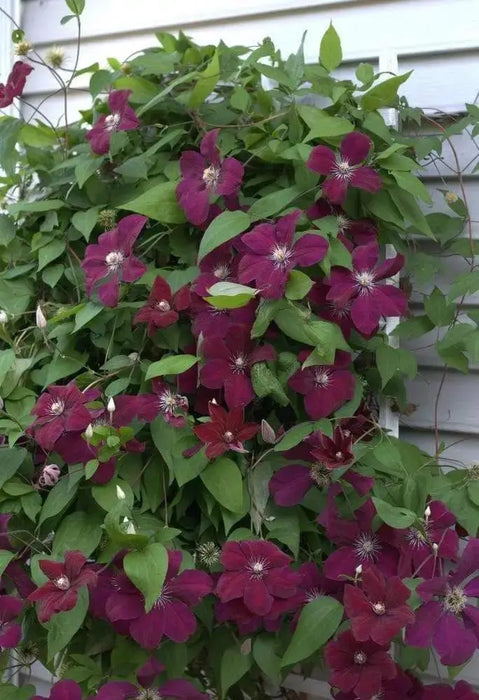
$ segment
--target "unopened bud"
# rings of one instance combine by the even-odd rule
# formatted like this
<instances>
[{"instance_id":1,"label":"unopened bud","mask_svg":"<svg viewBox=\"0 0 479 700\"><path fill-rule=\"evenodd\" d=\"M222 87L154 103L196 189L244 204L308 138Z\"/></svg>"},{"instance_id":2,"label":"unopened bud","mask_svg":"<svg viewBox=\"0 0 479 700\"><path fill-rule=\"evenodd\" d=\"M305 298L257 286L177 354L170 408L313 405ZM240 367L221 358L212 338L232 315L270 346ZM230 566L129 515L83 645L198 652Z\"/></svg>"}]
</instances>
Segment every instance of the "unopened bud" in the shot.
<instances>
[{"instance_id":1,"label":"unopened bud","mask_svg":"<svg viewBox=\"0 0 479 700\"><path fill-rule=\"evenodd\" d=\"M130 64L126 63L122 63L120 67L120 71L125 75L130 75L132 71Z\"/></svg>"},{"instance_id":2,"label":"unopened bud","mask_svg":"<svg viewBox=\"0 0 479 700\"><path fill-rule=\"evenodd\" d=\"M2 325L8 322L8 316L6 312L2 309L0 309L0 324Z\"/></svg>"},{"instance_id":3,"label":"unopened bud","mask_svg":"<svg viewBox=\"0 0 479 700\"><path fill-rule=\"evenodd\" d=\"M264 418L261 422L261 434L262 438L266 443L271 444L275 444L276 440L276 435L274 430Z\"/></svg>"},{"instance_id":4,"label":"unopened bud","mask_svg":"<svg viewBox=\"0 0 479 700\"><path fill-rule=\"evenodd\" d=\"M107 411L111 414L115 413L116 407L113 397L110 397L107 404Z\"/></svg>"},{"instance_id":5,"label":"unopened bud","mask_svg":"<svg viewBox=\"0 0 479 700\"><path fill-rule=\"evenodd\" d=\"M55 485L58 481L60 476L61 471L57 464L50 464L44 466L40 475L38 479L38 484L42 487L51 487Z\"/></svg>"},{"instance_id":6,"label":"unopened bud","mask_svg":"<svg viewBox=\"0 0 479 700\"><path fill-rule=\"evenodd\" d=\"M132 520L126 517L124 517L122 521L123 527L126 534L136 534L136 529L134 524Z\"/></svg>"},{"instance_id":7,"label":"unopened bud","mask_svg":"<svg viewBox=\"0 0 479 700\"><path fill-rule=\"evenodd\" d=\"M116 493L118 500L125 500L126 498L126 494L122 488L118 485L116 487Z\"/></svg>"},{"instance_id":8,"label":"unopened bud","mask_svg":"<svg viewBox=\"0 0 479 700\"><path fill-rule=\"evenodd\" d=\"M240 647L240 653L245 656L250 654L251 652L252 646L252 642L251 638L246 638L248 639L244 640Z\"/></svg>"},{"instance_id":9,"label":"unopened bud","mask_svg":"<svg viewBox=\"0 0 479 700\"><path fill-rule=\"evenodd\" d=\"M137 352L133 352L129 354L128 357L131 362L131 363L135 363L139 361L140 357L140 354Z\"/></svg>"},{"instance_id":10,"label":"unopened bud","mask_svg":"<svg viewBox=\"0 0 479 700\"><path fill-rule=\"evenodd\" d=\"M85 436L88 442L89 441L90 441L93 436L93 427L91 423L87 426L87 427L85 431Z\"/></svg>"},{"instance_id":11,"label":"unopened bud","mask_svg":"<svg viewBox=\"0 0 479 700\"><path fill-rule=\"evenodd\" d=\"M424 516L427 521L430 518L431 514L431 510L429 506L427 506L424 512Z\"/></svg>"},{"instance_id":12,"label":"unopened bud","mask_svg":"<svg viewBox=\"0 0 479 700\"><path fill-rule=\"evenodd\" d=\"M435 556L436 556L439 548L439 545L437 543L433 543L432 546L433 551Z\"/></svg>"},{"instance_id":13,"label":"unopened bud","mask_svg":"<svg viewBox=\"0 0 479 700\"><path fill-rule=\"evenodd\" d=\"M449 204L453 204L457 202L458 198L457 194L451 191L447 191L444 196L447 203Z\"/></svg>"},{"instance_id":14,"label":"unopened bud","mask_svg":"<svg viewBox=\"0 0 479 700\"><path fill-rule=\"evenodd\" d=\"M356 576L360 576L362 573L363 568L361 564L355 568L355 572Z\"/></svg>"},{"instance_id":15,"label":"unopened bud","mask_svg":"<svg viewBox=\"0 0 479 700\"><path fill-rule=\"evenodd\" d=\"M36 326L41 330L45 329L47 325L47 321L45 316L40 306L41 305L38 305L36 311Z\"/></svg>"}]
</instances>

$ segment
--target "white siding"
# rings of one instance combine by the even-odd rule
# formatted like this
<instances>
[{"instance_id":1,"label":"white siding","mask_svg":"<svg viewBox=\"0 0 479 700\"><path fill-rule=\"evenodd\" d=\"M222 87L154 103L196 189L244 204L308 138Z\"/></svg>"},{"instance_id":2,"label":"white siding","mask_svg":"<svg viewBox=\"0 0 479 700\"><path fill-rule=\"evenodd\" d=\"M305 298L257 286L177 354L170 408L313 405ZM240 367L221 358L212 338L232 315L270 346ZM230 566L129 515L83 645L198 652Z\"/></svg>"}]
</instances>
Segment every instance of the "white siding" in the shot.
<instances>
[{"instance_id":1,"label":"white siding","mask_svg":"<svg viewBox=\"0 0 479 700\"><path fill-rule=\"evenodd\" d=\"M122 60L137 50L156 44L154 32L160 30L174 32L181 29L200 43L215 43L222 38L226 43L254 45L268 35L286 54L296 50L304 29L309 29L304 49L308 60L317 59L320 38L332 19L342 40L346 71L363 60L377 62L379 57L392 52L398 55L400 72L415 69L403 91L411 105L446 112L459 112L466 102L475 102L479 87L479 0L301 0L217 0L162 2L158 0L136 0L132 2L113 0L86 0L87 8L82 18L83 39L80 67L99 61L102 65L110 55ZM479 374L476 369L467 377L455 371L448 372L438 406L438 421L442 439L451 446L444 454L444 462L465 464L479 460ZM412 347L419 348L420 374L410 387L410 400L419 407L413 415L403 420L402 435L428 450L434 450L434 404L442 368L422 337ZM73 66L75 50L74 21L61 27L59 20L66 12L64 0L25 0L23 4L24 26L28 38L42 54L53 44L62 45L69 57L68 68ZM424 173L436 204L442 206L442 197L434 188L445 187L442 178L446 177L448 190L459 191L448 167L434 165L427 168ZM29 100L36 104L54 90L54 85L48 72L37 67L28 82ZM479 180L477 175L469 175L466 185L474 226L474 236L479 237ZM70 111L90 104L85 90L87 78L83 75L76 83ZM445 285L460 272L460 262L454 260L435 282ZM50 118L58 119L62 111L61 99L53 97L43 106ZM462 163L471 157L470 142L460 138L457 143ZM470 664L460 676L479 682L479 665ZM309 680L300 690L329 698L325 686L313 688ZM477 294L466 303L479 304ZM452 156L445 148L450 163Z\"/></svg>"}]
</instances>

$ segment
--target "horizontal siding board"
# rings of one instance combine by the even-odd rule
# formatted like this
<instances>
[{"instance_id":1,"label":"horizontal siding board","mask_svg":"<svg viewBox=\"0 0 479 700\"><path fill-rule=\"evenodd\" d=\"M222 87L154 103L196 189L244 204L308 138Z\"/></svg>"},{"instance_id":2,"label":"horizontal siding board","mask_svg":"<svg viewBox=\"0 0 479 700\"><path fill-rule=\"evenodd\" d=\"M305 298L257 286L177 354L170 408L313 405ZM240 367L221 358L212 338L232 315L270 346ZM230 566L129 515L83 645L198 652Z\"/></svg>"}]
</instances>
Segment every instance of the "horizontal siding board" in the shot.
<instances>
[{"instance_id":1,"label":"horizontal siding board","mask_svg":"<svg viewBox=\"0 0 479 700\"><path fill-rule=\"evenodd\" d=\"M286 51L295 51L299 37L305 28L309 29L305 49L308 58L313 60L317 57L318 40L332 19L342 39L346 58L373 57L384 51L396 51L399 55L416 53L479 48L479 4L474 0L455 0L452 22L450 0L362 0L347 2L308 2L296 0L243 0L242 4L233 0L210 0L206 3L198 3L191 0L179 0L175 3L154 3L149 0L138 0L134 3L122 3L120 12L117 0L102 0L101 3L88 3L82 21L86 37L137 33L162 28L191 30L197 40L216 43L220 37L227 43L237 43L241 40L251 44L268 35ZM32 0L24 4L24 25L29 39L38 46L55 42L73 41L75 35L73 22L61 27L58 20L65 12L64 0Z\"/></svg>"}]
</instances>

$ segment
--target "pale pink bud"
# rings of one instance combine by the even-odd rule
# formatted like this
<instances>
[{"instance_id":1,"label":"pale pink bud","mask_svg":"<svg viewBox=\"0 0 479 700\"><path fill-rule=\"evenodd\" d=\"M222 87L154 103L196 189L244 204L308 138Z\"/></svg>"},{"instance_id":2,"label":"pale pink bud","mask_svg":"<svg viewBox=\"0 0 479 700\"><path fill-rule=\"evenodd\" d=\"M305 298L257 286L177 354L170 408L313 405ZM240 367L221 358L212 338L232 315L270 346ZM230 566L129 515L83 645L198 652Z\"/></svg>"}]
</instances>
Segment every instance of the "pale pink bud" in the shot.
<instances>
[{"instance_id":1,"label":"pale pink bud","mask_svg":"<svg viewBox=\"0 0 479 700\"><path fill-rule=\"evenodd\" d=\"M264 418L261 422L261 434L262 438L266 443L271 444L276 444L276 435L274 430Z\"/></svg>"},{"instance_id":2,"label":"pale pink bud","mask_svg":"<svg viewBox=\"0 0 479 700\"><path fill-rule=\"evenodd\" d=\"M426 521L430 518L431 514L431 510L429 506L427 506L424 512L424 514Z\"/></svg>"},{"instance_id":3,"label":"pale pink bud","mask_svg":"<svg viewBox=\"0 0 479 700\"><path fill-rule=\"evenodd\" d=\"M361 564L355 568L355 572L357 576L360 576L362 573L363 568Z\"/></svg>"},{"instance_id":4,"label":"pale pink bud","mask_svg":"<svg viewBox=\"0 0 479 700\"><path fill-rule=\"evenodd\" d=\"M36 327L42 330L45 329L47 325L47 321L45 316L42 310L40 305L37 305L36 312Z\"/></svg>"},{"instance_id":5,"label":"pale pink bud","mask_svg":"<svg viewBox=\"0 0 479 700\"><path fill-rule=\"evenodd\" d=\"M115 413L116 407L113 397L110 397L107 404L107 411L111 414Z\"/></svg>"},{"instance_id":6,"label":"pale pink bud","mask_svg":"<svg viewBox=\"0 0 479 700\"><path fill-rule=\"evenodd\" d=\"M89 441L90 441L93 436L93 427L91 423L87 426L87 427L85 431L85 436L88 442Z\"/></svg>"},{"instance_id":7,"label":"pale pink bud","mask_svg":"<svg viewBox=\"0 0 479 700\"><path fill-rule=\"evenodd\" d=\"M50 464L44 466L40 475L38 481L39 486L44 487L52 487L58 482L61 472L60 468L55 464Z\"/></svg>"}]
</instances>

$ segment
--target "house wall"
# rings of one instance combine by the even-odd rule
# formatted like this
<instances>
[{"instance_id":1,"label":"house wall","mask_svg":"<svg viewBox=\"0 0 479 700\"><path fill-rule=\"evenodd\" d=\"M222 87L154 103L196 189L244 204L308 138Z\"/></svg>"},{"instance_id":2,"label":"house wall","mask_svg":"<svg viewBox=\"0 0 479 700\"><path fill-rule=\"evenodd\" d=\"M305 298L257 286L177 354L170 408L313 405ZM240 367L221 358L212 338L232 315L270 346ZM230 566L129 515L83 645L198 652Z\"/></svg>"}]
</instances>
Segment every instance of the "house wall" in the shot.
<instances>
[{"instance_id":1,"label":"house wall","mask_svg":"<svg viewBox=\"0 0 479 700\"><path fill-rule=\"evenodd\" d=\"M222 38L226 43L253 45L268 35L286 54L296 50L304 30L308 30L305 46L306 60L317 59L320 38L332 19L342 41L344 57L343 71L347 74L361 61L377 62L389 54L397 54L400 72L415 70L402 89L410 104L439 112L454 113L460 111L466 102L475 102L479 87L479 0L241 0L177 0L173 3L154 0L87 0L82 20L83 43L81 48L80 67L99 61L102 65L110 55L122 60L137 51L157 43L153 32L160 30L175 32L180 29L201 43L215 43ZM453 370L447 372L437 409L441 439L451 446L444 452L444 462L467 464L479 460L479 365L467 377ZM434 411L436 394L442 378L442 368L422 337L414 346L420 363L419 376L410 384L410 400L417 405L417 412L402 420L401 435L428 450L434 449ZM67 67L73 67L75 52L74 21L61 27L59 19L68 12L63 0L23 0L23 26L30 41L43 54L53 43L63 47L67 54ZM427 168L424 175L439 210L443 205L438 186L459 192L457 183L446 164ZM54 91L55 85L48 71L37 68L28 80L28 99L34 106ZM465 185L472 212L474 238L479 236L479 174L468 174ZM85 92L87 77L83 76L74 83L71 112L90 104L89 95ZM54 122L63 112L62 98L57 95L47 99L42 108ZM447 285L460 271L458 262L445 267L435 283ZM472 157L471 142L459 137L456 144L461 161L464 165ZM479 663L471 663L460 676L479 683ZM329 697L326 686L309 686L304 691ZM466 307L479 304L479 296L466 299ZM418 294L414 302L420 306L422 297ZM447 160L452 164L452 153L447 153Z\"/></svg>"}]
</instances>

